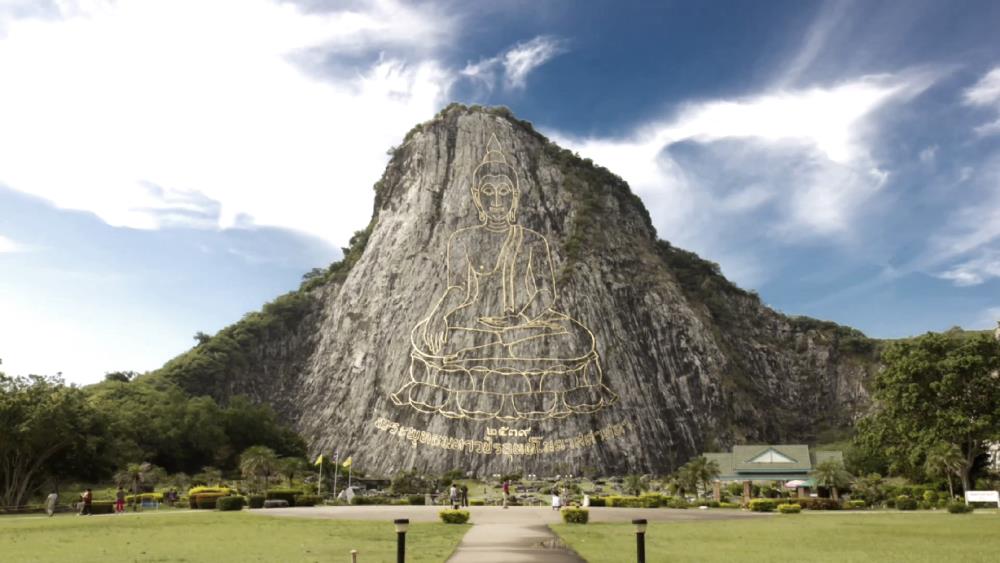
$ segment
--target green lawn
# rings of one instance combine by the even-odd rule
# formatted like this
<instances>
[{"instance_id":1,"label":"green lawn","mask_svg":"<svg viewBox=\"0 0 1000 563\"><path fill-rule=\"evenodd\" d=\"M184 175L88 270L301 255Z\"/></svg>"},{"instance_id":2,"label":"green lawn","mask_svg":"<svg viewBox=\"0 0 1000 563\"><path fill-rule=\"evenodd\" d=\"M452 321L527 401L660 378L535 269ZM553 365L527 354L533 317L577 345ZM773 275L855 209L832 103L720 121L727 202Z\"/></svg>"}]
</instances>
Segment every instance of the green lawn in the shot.
<instances>
[{"instance_id":1,"label":"green lawn","mask_svg":"<svg viewBox=\"0 0 1000 563\"><path fill-rule=\"evenodd\" d=\"M358 549L360 563L395 562L396 537L392 523L285 518L237 513L171 511L158 514L154 513L100 516L0 517L0 560L5 563L51 561L74 562L216 562L231 561L308 562L350 561L350 549ZM442 562L451 554L470 526L433 523L414 523L407 535L407 562Z\"/></svg>"},{"instance_id":2,"label":"green lawn","mask_svg":"<svg viewBox=\"0 0 1000 563\"><path fill-rule=\"evenodd\" d=\"M647 562L773 562L780 561L828 562L993 562L1000 561L1000 514L992 513L954 515L943 513L872 513L849 514L807 513L758 519L651 523L646 536ZM576 525L559 524L551 527L589 563L620 563L635 560L635 534L632 524L598 524Z\"/></svg>"}]
</instances>

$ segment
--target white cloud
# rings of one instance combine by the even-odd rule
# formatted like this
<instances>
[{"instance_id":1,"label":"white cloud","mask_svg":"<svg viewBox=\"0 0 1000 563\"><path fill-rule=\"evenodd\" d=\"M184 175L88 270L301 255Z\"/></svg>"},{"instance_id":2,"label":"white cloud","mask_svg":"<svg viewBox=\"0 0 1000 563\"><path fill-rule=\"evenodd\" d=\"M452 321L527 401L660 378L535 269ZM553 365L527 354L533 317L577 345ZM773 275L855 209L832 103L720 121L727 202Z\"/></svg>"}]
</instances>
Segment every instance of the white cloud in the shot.
<instances>
[{"instance_id":1,"label":"white cloud","mask_svg":"<svg viewBox=\"0 0 1000 563\"><path fill-rule=\"evenodd\" d=\"M974 85L963 92L963 100L968 105L978 107L992 107L1000 115L1000 66L996 67L987 73ZM996 120L978 126L974 129L978 135L985 136L1000 133L1000 116Z\"/></svg>"},{"instance_id":2,"label":"white cloud","mask_svg":"<svg viewBox=\"0 0 1000 563\"><path fill-rule=\"evenodd\" d=\"M956 265L941 273L939 277L953 281L956 286L969 286L978 285L994 278L1000 278L1000 252L994 251L985 251L980 255Z\"/></svg>"},{"instance_id":3,"label":"white cloud","mask_svg":"<svg viewBox=\"0 0 1000 563\"><path fill-rule=\"evenodd\" d=\"M934 162L939 148L937 145L932 145L920 151L919 155L919 159L922 163L926 164L930 164Z\"/></svg>"},{"instance_id":4,"label":"white cloud","mask_svg":"<svg viewBox=\"0 0 1000 563\"><path fill-rule=\"evenodd\" d=\"M538 36L528 41L519 43L494 57L483 59L475 63L469 63L459 73L478 82L489 90L493 89L498 81L498 75L502 74L505 87L512 90L526 88L528 74L552 58L566 51L563 40L547 36Z\"/></svg>"},{"instance_id":5,"label":"white cloud","mask_svg":"<svg viewBox=\"0 0 1000 563\"><path fill-rule=\"evenodd\" d=\"M17 243L9 238L8 238L0 234L0 254L9 253L22 252L26 250L26 247Z\"/></svg>"},{"instance_id":6,"label":"white cloud","mask_svg":"<svg viewBox=\"0 0 1000 563\"><path fill-rule=\"evenodd\" d=\"M903 101L925 90L935 79L928 71L858 78L832 87L772 91L743 99L698 101L688 104L675 116L641 128L625 138L575 138L554 134L556 140L622 175L650 206L661 234L678 245L698 251L726 264L718 255L726 253L723 236L749 233L725 233L725 227L736 227L735 219L744 219L737 227L790 241L821 237L852 238L856 221L868 201L886 181L888 173L874 161L869 146L874 127L873 116L884 105ZM746 223L746 209L766 207L772 212L765 222ZM692 166L691 158L682 155L686 146L694 146L704 166ZM721 183L735 184L733 188L717 194ZM710 177L722 168L726 177Z\"/></svg>"},{"instance_id":7,"label":"white cloud","mask_svg":"<svg viewBox=\"0 0 1000 563\"><path fill-rule=\"evenodd\" d=\"M141 2L139 0L61 2L62 18L9 18L0 41L0 184L43 197L62 207L92 211L111 225L153 229L176 224L225 227L244 223L292 228L342 245L370 213L371 186L380 176L385 163L385 149L398 141L409 127L430 117L443 102L453 76L432 57L433 49L451 36L455 22L430 10L382 0L355 9L332 12L306 12L291 4L261 0ZM371 61L350 74L325 78L293 64L306 53L342 54ZM404 50L416 59L409 63L391 53Z\"/></svg>"}]
</instances>

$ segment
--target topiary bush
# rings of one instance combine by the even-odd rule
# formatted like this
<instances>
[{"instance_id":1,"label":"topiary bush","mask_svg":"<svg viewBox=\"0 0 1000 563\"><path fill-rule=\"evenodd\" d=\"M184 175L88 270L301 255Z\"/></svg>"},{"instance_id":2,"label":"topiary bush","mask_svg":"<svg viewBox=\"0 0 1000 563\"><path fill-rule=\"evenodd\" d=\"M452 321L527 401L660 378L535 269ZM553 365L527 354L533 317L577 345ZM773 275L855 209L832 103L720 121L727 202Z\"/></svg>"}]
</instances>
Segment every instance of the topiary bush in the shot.
<instances>
[{"instance_id":1,"label":"topiary bush","mask_svg":"<svg viewBox=\"0 0 1000 563\"><path fill-rule=\"evenodd\" d=\"M960 502L950 502L947 507L948 512L952 514L965 514L970 513L974 511L973 507Z\"/></svg>"},{"instance_id":2,"label":"topiary bush","mask_svg":"<svg viewBox=\"0 0 1000 563\"><path fill-rule=\"evenodd\" d=\"M469 520L470 514L467 510L458 510L446 509L439 512L439 516L442 521L447 524L464 524Z\"/></svg>"},{"instance_id":3,"label":"topiary bush","mask_svg":"<svg viewBox=\"0 0 1000 563\"><path fill-rule=\"evenodd\" d=\"M749 503L749 508L751 511L762 512L770 512L775 510L779 504L783 504L780 499L752 499Z\"/></svg>"},{"instance_id":4,"label":"topiary bush","mask_svg":"<svg viewBox=\"0 0 1000 563\"><path fill-rule=\"evenodd\" d=\"M384 505L393 504L393 499L383 496L367 496L355 495L350 502L353 505Z\"/></svg>"},{"instance_id":5,"label":"topiary bush","mask_svg":"<svg viewBox=\"0 0 1000 563\"><path fill-rule=\"evenodd\" d=\"M917 510L918 504L916 500L907 495L899 495L895 500L895 505L898 510L904 511L908 511Z\"/></svg>"},{"instance_id":6,"label":"topiary bush","mask_svg":"<svg viewBox=\"0 0 1000 563\"><path fill-rule=\"evenodd\" d=\"M741 507L738 503L726 502L720 502L719 504L719 508L732 509L737 509Z\"/></svg>"},{"instance_id":7,"label":"topiary bush","mask_svg":"<svg viewBox=\"0 0 1000 563\"><path fill-rule=\"evenodd\" d=\"M238 511L242 510L246 503L245 497L241 496L224 496L218 498L216 501L216 508L220 511Z\"/></svg>"},{"instance_id":8,"label":"topiary bush","mask_svg":"<svg viewBox=\"0 0 1000 563\"><path fill-rule=\"evenodd\" d=\"M680 509L686 509L690 507L690 504L684 498L678 497L670 497L666 503L667 508Z\"/></svg>"},{"instance_id":9,"label":"topiary bush","mask_svg":"<svg viewBox=\"0 0 1000 563\"><path fill-rule=\"evenodd\" d=\"M215 499L222 496L229 496L232 494L232 490L227 487L208 487L200 486L189 489L188 496L188 501L190 509L196 509L200 508L197 503L197 499L202 495L215 495Z\"/></svg>"},{"instance_id":10,"label":"topiary bush","mask_svg":"<svg viewBox=\"0 0 1000 563\"><path fill-rule=\"evenodd\" d=\"M607 506L605 497L593 496L590 499L590 506L595 507L603 507Z\"/></svg>"},{"instance_id":11,"label":"topiary bush","mask_svg":"<svg viewBox=\"0 0 1000 563\"><path fill-rule=\"evenodd\" d=\"M850 509L857 510L866 508L866 502L863 500L851 500L846 504Z\"/></svg>"},{"instance_id":12,"label":"topiary bush","mask_svg":"<svg viewBox=\"0 0 1000 563\"><path fill-rule=\"evenodd\" d=\"M295 506L295 497L303 495L303 491L292 489L272 489L265 492L265 500L284 500L288 502L289 506Z\"/></svg>"},{"instance_id":13,"label":"topiary bush","mask_svg":"<svg viewBox=\"0 0 1000 563\"><path fill-rule=\"evenodd\" d=\"M426 500L424 495L410 495L406 498L409 505L425 505L425 500Z\"/></svg>"},{"instance_id":14,"label":"topiary bush","mask_svg":"<svg viewBox=\"0 0 1000 563\"><path fill-rule=\"evenodd\" d=\"M567 507L560 510L563 522L570 524L586 524L589 520L589 512L587 509L579 508Z\"/></svg>"},{"instance_id":15,"label":"topiary bush","mask_svg":"<svg viewBox=\"0 0 1000 563\"><path fill-rule=\"evenodd\" d=\"M470 505L473 506L484 506L486 502L482 499L470 499Z\"/></svg>"},{"instance_id":16,"label":"topiary bush","mask_svg":"<svg viewBox=\"0 0 1000 563\"><path fill-rule=\"evenodd\" d=\"M163 502L164 493L144 493L139 495L138 494L140 501L152 501L160 503ZM133 504L135 500L135 495L126 495L125 500L125 504Z\"/></svg>"},{"instance_id":17,"label":"topiary bush","mask_svg":"<svg viewBox=\"0 0 1000 563\"><path fill-rule=\"evenodd\" d=\"M215 509L217 506L217 502L219 498L230 496L231 495L220 493L201 493L188 498L193 499L194 506L191 508L200 509Z\"/></svg>"},{"instance_id":18,"label":"topiary bush","mask_svg":"<svg viewBox=\"0 0 1000 563\"><path fill-rule=\"evenodd\" d=\"M840 502L829 498L813 498L798 498L794 499L794 503L800 505L802 509L811 510L841 510L842 506Z\"/></svg>"},{"instance_id":19,"label":"topiary bush","mask_svg":"<svg viewBox=\"0 0 1000 563\"><path fill-rule=\"evenodd\" d=\"M248 498L248 505L250 509L258 509L263 508L265 500L266 500L264 495L250 495Z\"/></svg>"},{"instance_id":20,"label":"topiary bush","mask_svg":"<svg viewBox=\"0 0 1000 563\"><path fill-rule=\"evenodd\" d=\"M800 513L802 509L800 505L796 504L792 504L782 503L777 506L778 511L783 514L796 514Z\"/></svg>"},{"instance_id":21,"label":"topiary bush","mask_svg":"<svg viewBox=\"0 0 1000 563\"><path fill-rule=\"evenodd\" d=\"M318 496L312 495L300 495L295 497L294 506L301 507L311 507L322 503L322 498Z\"/></svg>"}]
</instances>

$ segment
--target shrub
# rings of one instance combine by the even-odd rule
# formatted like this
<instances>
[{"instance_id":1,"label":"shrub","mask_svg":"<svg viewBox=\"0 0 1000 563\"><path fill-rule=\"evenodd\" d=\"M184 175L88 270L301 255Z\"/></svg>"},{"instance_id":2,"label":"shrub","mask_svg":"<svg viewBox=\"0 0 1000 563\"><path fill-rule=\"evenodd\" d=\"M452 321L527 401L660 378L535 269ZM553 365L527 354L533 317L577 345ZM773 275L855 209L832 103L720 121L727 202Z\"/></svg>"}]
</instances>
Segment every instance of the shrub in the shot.
<instances>
[{"instance_id":1,"label":"shrub","mask_svg":"<svg viewBox=\"0 0 1000 563\"><path fill-rule=\"evenodd\" d=\"M294 505L300 507L309 507L317 505L322 503L322 498L318 496L312 495L302 495L295 497Z\"/></svg>"},{"instance_id":2,"label":"shrub","mask_svg":"<svg viewBox=\"0 0 1000 563\"><path fill-rule=\"evenodd\" d=\"M762 512L770 512L775 510L779 504L782 504L781 500L777 499L752 499L749 503L749 508L751 511Z\"/></svg>"},{"instance_id":3,"label":"shrub","mask_svg":"<svg viewBox=\"0 0 1000 563\"><path fill-rule=\"evenodd\" d=\"M114 511L115 501L92 501L91 506L91 512L94 514L112 514Z\"/></svg>"},{"instance_id":4,"label":"shrub","mask_svg":"<svg viewBox=\"0 0 1000 563\"><path fill-rule=\"evenodd\" d=\"M298 496L303 495L303 491L291 489L272 489L265 492L265 500L286 500L290 506L295 506L295 498Z\"/></svg>"},{"instance_id":5,"label":"shrub","mask_svg":"<svg viewBox=\"0 0 1000 563\"><path fill-rule=\"evenodd\" d=\"M570 524L584 524L588 523L589 517L589 512L587 509L579 508L567 507L560 510L564 522Z\"/></svg>"},{"instance_id":6,"label":"shrub","mask_svg":"<svg viewBox=\"0 0 1000 563\"><path fill-rule=\"evenodd\" d=\"M221 511L238 511L242 509L246 503L245 497L241 496L224 496L218 498L216 501L216 508Z\"/></svg>"},{"instance_id":7,"label":"shrub","mask_svg":"<svg viewBox=\"0 0 1000 563\"><path fill-rule=\"evenodd\" d=\"M603 507L607 506L606 499L605 497L592 496L590 499L590 506L595 507Z\"/></svg>"},{"instance_id":8,"label":"shrub","mask_svg":"<svg viewBox=\"0 0 1000 563\"><path fill-rule=\"evenodd\" d=\"M894 498L890 498L885 501L885 506L888 508L895 508L896 506L896 499Z\"/></svg>"},{"instance_id":9,"label":"shrub","mask_svg":"<svg viewBox=\"0 0 1000 563\"><path fill-rule=\"evenodd\" d=\"M682 509L686 509L690 506L688 502L684 499L680 497L670 497L666 504L667 508Z\"/></svg>"},{"instance_id":10,"label":"shrub","mask_svg":"<svg viewBox=\"0 0 1000 563\"><path fill-rule=\"evenodd\" d=\"M469 520L470 514L468 511L462 510L456 510L447 509L439 511L439 516L442 522L449 524L464 524Z\"/></svg>"},{"instance_id":11,"label":"shrub","mask_svg":"<svg viewBox=\"0 0 1000 563\"><path fill-rule=\"evenodd\" d=\"M215 509L219 498L230 496L231 495L220 493L201 493L188 498L193 499L194 506L191 508L202 509Z\"/></svg>"},{"instance_id":12,"label":"shrub","mask_svg":"<svg viewBox=\"0 0 1000 563\"><path fill-rule=\"evenodd\" d=\"M947 505L947 509L949 513L956 514L964 514L973 512L974 508L961 502L952 502Z\"/></svg>"},{"instance_id":13,"label":"shrub","mask_svg":"<svg viewBox=\"0 0 1000 563\"><path fill-rule=\"evenodd\" d=\"M393 504L392 499L384 496L366 496L356 495L351 500L351 505L370 505L389 504Z\"/></svg>"},{"instance_id":14,"label":"shrub","mask_svg":"<svg viewBox=\"0 0 1000 563\"><path fill-rule=\"evenodd\" d=\"M726 502L720 502L719 504L719 508L733 509L737 509L741 507L738 503Z\"/></svg>"},{"instance_id":15,"label":"shrub","mask_svg":"<svg viewBox=\"0 0 1000 563\"><path fill-rule=\"evenodd\" d=\"M802 508L808 510L838 510L842 509L842 505L839 502L829 498L797 498L793 501Z\"/></svg>"},{"instance_id":16,"label":"shrub","mask_svg":"<svg viewBox=\"0 0 1000 563\"><path fill-rule=\"evenodd\" d=\"M264 495L250 495L248 498L248 506L252 509L256 509L263 508L265 500Z\"/></svg>"},{"instance_id":17,"label":"shrub","mask_svg":"<svg viewBox=\"0 0 1000 563\"><path fill-rule=\"evenodd\" d=\"M409 505L425 505L425 495L418 495L414 494L407 497L407 501Z\"/></svg>"},{"instance_id":18,"label":"shrub","mask_svg":"<svg viewBox=\"0 0 1000 563\"><path fill-rule=\"evenodd\" d=\"M228 496L232 491L232 489L225 487L216 487L198 486L190 489L188 492L188 497L195 495L205 493L224 493Z\"/></svg>"},{"instance_id":19,"label":"shrub","mask_svg":"<svg viewBox=\"0 0 1000 563\"><path fill-rule=\"evenodd\" d=\"M152 501L157 502L163 502L164 493L145 493L138 495L140 500L144 502ZM126 495L125 500L126 504L133 504L136 497L133 495Z\"/></svg>"},{"instance_id":20,"label":"shrub","mask_svg":"<svg viewBox=\"0 0 1000 563\"><path fill-rule=\"evenodd\" d=\"M717 501L712 500L702 504L710 508L719 508L719 507L721 503Z\"/></svg>"},{"instance_id":21,"label":"shrub","mask_svg":"<svg viewBox=\"0 0 1000 563\"><path fill-rule=\"evenodd\" d=\"M920 501L918 504L920 509L925 510L929 510L933 508L933 504L927 501Z\"/></svg>"},{"instance_id":22,"label":"shrub","mask_svg":"<svg viewBox=\"0 0 1000 563\"><path fill-rule=\"evenodd\" d=\"M924 501L933 504L938 500L938 493L935 491L929 490L924 491L922 496Z\"/></svg>"},{"instance_id":23,"label":"shrub","mask_svg":"<svg viewBox=\"0 0 1000 563\"><path fill-rule=\"evenodd\" d=\"M777 509L780 513L785 514L796 514L800 513L802 509L800 505L796 504L791 504L783 503L778 505L777 504Z\"/></svg>"},{"instance_id":24,"label":"shrub","mask_svg":"<svg viewBox=\"0 0 1000 563\"><path fill-rule=\"evenodd\" d=\"M896 509L904 511L909 511L916 510L918 505L916 500L912 498L907 495L899 495L895 500Z\"/></svg>"},{"instance_id":25,"label":"shrub","mask_svg":"<svg viewBox=\"0 0 1000 563\"><path fill-rule=\"evenodd\" d=\"M280 499L272 499L270 500L265 500L263 506L264 509L273 508L284 508L289 506L288 500Z\"/></svg>"},{"instance_id":26,"label":"shrub","mask_svg":"<svg viewBox=\"0 0 1000 563\"><path fill-rule=\"evenodd\" d=\"M937 501L936 506L938 508L947 508L949 504L950 504L948 499L946 498L941 498Z\"/></svg>"},{"instance_id":27,"label":"shrub","mask_svg":"<svg viewBox=\"0 0 1000 563\"><path fill-rule=\"evenodd\" d=\"M866 502L863 500L850 500L847 504L850 509L862 509L866 508Z\"/></svg>"},{"instance_id":28,"label":"shrub","mask_svg":"<svg viewBox=\"0 0 1000 563\"><path fill-rule=\"evenodd\" d=\"M484 506L486 502L482 499L470 499L470 505L473 506Z\"/></svg>"}]
</instances>

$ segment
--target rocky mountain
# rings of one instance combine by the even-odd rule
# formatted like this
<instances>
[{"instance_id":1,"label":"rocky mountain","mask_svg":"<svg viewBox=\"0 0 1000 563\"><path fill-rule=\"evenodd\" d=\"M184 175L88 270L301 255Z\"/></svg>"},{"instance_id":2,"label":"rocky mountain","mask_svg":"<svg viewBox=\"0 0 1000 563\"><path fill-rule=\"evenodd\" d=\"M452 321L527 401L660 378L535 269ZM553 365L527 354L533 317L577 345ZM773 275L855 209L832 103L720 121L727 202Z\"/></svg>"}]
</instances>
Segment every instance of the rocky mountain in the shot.
<instances>
[{"instance_id":1,"label":"rocky mountain","mask_svg":"<svg viewBox=\"0 0 1000 563\"><path fill-rule=\"evenodd\" d=\"M551 143L504 108L452 105L405 136L376 186L371 224L353 238L344 260L310 276L301 289L280 298L168 363L156 375L222 400L239 393L270 404L307 437L313 451L339 451L368 473L385 475L411 468L438 472L458 468L484 474L518 471L537 474L667 472L703 451L739 443L812 441L821 433L849 426L868 401L864 384L874 365L875 344L856 330L816 320L782 315L721 277L717 266L658 239L644 206L620 177Z\"/></svg>"}]
</instances>

